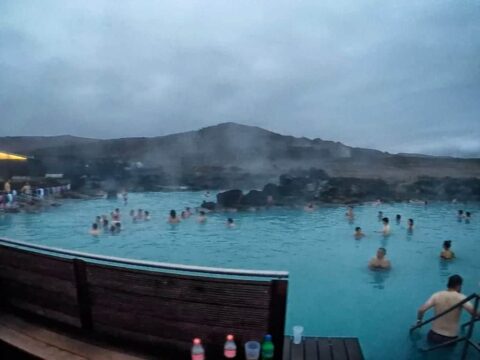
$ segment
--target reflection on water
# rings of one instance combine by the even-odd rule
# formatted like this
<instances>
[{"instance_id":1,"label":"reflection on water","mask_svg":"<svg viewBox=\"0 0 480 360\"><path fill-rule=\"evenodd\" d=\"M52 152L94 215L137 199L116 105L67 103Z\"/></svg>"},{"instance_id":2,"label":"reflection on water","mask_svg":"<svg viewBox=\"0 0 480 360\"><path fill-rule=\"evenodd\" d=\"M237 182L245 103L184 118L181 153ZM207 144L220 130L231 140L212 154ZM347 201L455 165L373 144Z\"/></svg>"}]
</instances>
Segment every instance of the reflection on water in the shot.
<instances>
[{"instance_id":1,"label":"reflection on water","mask_svg":"<svg viewBox=\"0 0 480 360\"><path fill-rule=\"evenodd\" d=\"M382 290L385 288L384 284L387 279L388 279L390 272L390 270L383 270L378 269L374 270L370 270L371 276L372 276L372 280L373 288L380 289L378 290Z\"/></svg>"}]
</instances>

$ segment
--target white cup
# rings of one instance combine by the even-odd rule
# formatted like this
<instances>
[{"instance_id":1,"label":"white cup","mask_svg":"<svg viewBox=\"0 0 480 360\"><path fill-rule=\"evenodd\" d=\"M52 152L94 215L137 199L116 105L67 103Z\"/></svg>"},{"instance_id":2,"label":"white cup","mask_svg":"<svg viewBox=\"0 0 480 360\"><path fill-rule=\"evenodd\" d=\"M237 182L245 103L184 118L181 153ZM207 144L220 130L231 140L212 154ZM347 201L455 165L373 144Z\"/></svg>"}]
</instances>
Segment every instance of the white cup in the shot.
<instances>
[{"instance_id":1,"label":"white cup","mask_svg":"<svg viewBox=\"0 0 480 360\"><path fill-rule=\"evenodd\" d=\"M303 326L300 326L298 325L293 327L293 343L296 344L300 344L302 341L303 333L304 329Z\"/></svg>"}]
</instances>

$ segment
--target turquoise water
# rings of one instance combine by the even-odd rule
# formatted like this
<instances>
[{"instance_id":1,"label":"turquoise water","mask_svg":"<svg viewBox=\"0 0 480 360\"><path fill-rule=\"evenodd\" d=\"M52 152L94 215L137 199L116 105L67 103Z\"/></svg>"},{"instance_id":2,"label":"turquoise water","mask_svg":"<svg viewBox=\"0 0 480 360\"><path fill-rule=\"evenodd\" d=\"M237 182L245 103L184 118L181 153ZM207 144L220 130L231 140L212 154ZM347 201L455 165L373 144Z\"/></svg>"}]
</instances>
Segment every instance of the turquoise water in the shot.
<instances>
[{"instance_id":1,"label":"turquoise water","mask_svg":"<svg viewBox=\"0 0 480 360\"><path fill-rule=\"evenodd\" d=\"M355 220L351 223L344 217L345 207L325 207L310 213L293 209L274 209L256 212L210 214L206 224L198 224L193 217L174 227L166 223L169 209L177 209L178 214L185 206L197 206L204 198L200 192L130 194L127 207L120 201L99 200L83 201L66 201L60 208L53 208L41 214L22 214L0 215L0 236L81 251L132 258L194 265L277 270L288 270L290 274L287 327L289 334L293 325L300 324L305 327L305 335L326 336L358 336L367 359L455 359L456 355L435 352L428 355L419 354L415 347L424 345L422 336L417 336L412 340L408 335L409 326L415 321L417 308L434 292L444 288L448 276L457 273L464 277L464 294L480 292L480 203L456 204L439 203L426 206L403 204L355 207ZM109 214L116 206L121 209L124 229L117 235L102 234L98 237L89 236L88 231L96 215ZM393 270L387 272L373 272L367 269L367 263L379 246L386 246ZM442 241L450 238L457 258L451 263L439 262ZM129 209L148 209L152 216L152 221L132 223L128 215ZM381 210L391 219L392 234L387 238L376 232L382 228L376 213ZM472 211L473 217L471 223L457 222L456 210L461 208ZM367 237L356 241L352 236L355 226L361 226ZM406 221L410 217L415 219L416 226L412 234L407 234ZM236 220L237 227L232 229L225 227L225 219L230 216ZM397 225L394 219L396 213L402 214L402 222ZM480 339L480 332L476 330L476 340ZM417 335L426 335L426 328ZM479 358L471 349L472 358Z\"/></svg>"}]
</instances>

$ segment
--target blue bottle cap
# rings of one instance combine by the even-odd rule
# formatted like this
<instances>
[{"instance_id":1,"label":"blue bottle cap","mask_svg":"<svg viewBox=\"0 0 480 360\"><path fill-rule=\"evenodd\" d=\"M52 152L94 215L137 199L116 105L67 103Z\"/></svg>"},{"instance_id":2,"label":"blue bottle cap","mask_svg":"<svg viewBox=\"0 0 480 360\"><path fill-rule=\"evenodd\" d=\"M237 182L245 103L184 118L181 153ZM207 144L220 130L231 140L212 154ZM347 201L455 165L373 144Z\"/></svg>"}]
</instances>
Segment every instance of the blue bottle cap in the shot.
<instances>
[{"instance_id":1,"label":"blue bottle cap","mask_svg":"<svg viewBox=\"0 0 480 360\"><path fill-rule=\"evenodd\" d=\"M264 338L265 341L272 341L272 335L268 334L266 334Z\"/></svg>"}]
</instances>

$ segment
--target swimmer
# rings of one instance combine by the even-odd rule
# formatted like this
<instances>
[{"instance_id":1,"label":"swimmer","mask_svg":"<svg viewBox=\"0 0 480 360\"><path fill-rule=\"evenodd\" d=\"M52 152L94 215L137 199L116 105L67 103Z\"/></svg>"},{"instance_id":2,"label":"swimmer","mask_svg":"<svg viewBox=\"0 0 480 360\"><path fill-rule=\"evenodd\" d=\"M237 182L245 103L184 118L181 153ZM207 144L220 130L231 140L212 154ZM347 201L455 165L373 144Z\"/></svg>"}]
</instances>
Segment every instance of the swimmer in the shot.
<instances>
[{"instance_id":1,"label":"swimmer","mask_svg":"<svg viewBox=\"0 0 480 360\"><path fill-rule=\"evenodd\" d=\"M385 236L390 234L390 230L389 219L388 217L384 217L382 220L383 225L382 234Z\"/></svg>"},{"instance_id":2,"label":"swimmer","mask_svg":"<svg viewBox=\"0 0 480 360\"><path fill-rule=\"evenodd\" d=\"M354 217L353 208L353 206L348 206L347 211L345 214L346 217L350 218L350 219Z\"/></svg>"},{"instance_id":3,"label":"swimmer","mask_svg":"<svg viewBox=\"0 0 480 360\"><path fill-rule=\"evenodd\" d=\"M186 211L182 211L180 216L181 216L182 219L187 219L188 217Z\"/></svg>"},{"instance_id":4,"label":"swimmer","mask_svg":"<svg viewBox=\"0 0 480 360\"><path fill-rule=\"evenodd\" d=\"M115 225L112 224L110 227L110 232L111 234L115 234L116 233L116 229Z\"/></svg>"},{"instance_id":5,"label":"swimmer","mask_svg":"<svg viewBox=\"0 0 480 360\"><path fill-rule=\"evenodd\" d=\"M103 220L102 224L104 228L108 228L108 224L109 225L108 219L103 219Z\"/></svg>"},{"instance_id":6,"label":"swimmer","mask_svg":"<svg viewBox=\"0 0 480 360\"><path fill-rule=\"evenodd\" d=\"M451 260L455 258L455 255L453 251L451 251L451 240L447 240L443 242L443 249L440 255L441 258L445 260Z\"/></svg>"},{"instance_id":7,"label":"swimmer","mask_svg":"<svg viewBox=\"0 0 480 360\"><path fill-rule=\"evenodd\" d=\"M384 216L383 217L383 213L382 211L378 211L378 213L377 217L380 222L382 220Z\"/></svg>"},{"instance_id":8,"label":"swimmer","mask_svg":"<svg viewBox=\"0 0 480 360\"><path fill-rule=\"evenodd\" d=\"M458 210L457 214L457 218L460 220L464 218L464 211L462 210Z\"/></svg>"},{"instance_id":9,"label":"swimmer","mask_svg":"<svg viewBox=\"0 0 480 360\"><path fill-rule=\"evenodd\" d=\"M470 223L471 216L471 212L467 211L466 213L465 211L465 223Z\"/></svg>"},{"instance_id":10,"label":"swimmer","mask_svg":"<svg viewBox=\"0 0 480 360\"><path fill-rule=\"evenodd\" d=\"M176 224L180 223L180 219L177 217L176 212L176 211L172 209L170 212L168 220L168 223L172 224Z\"/></svg>"},{"instance_id":11,"label":"swimmer","mask_svg":"<svg viewBox=\"0 0 480 360\"><path fill-rule=\"evenodd\" d=\"M120 222L116 222L114 225L115 226L115 230L118 234L121 230L121 224Z\"/></svg>"},{"instance_id":12,"label":"swimmer","mask_svg":"<svg viewBox=\"0 0 480 360\"><path fill-rule=\"evenodd\" d=\"M233 219L232 218L228 218L226 224L227 227L230 228L234 228L236 226Z\"/></svg>"},{"instance_id":13,"label":"swimmer","mask_svg":"<svg viewBox=\"0 0 480 360\"><path fill-rule=\"evenodd\" d=\"M315 209L313 203L311 203L311 202L307 204L304 208L305 211L310 212L314 211Z\"/></svg>"},{"instance_id":14,"label":"swimmer","mask_svg":"<svg viewBox=\"0 0 480 360\"><path fill-rule=\"evenodd\" d=\"M143 220L144 216L144 212L143 209L138 209L137 214L135 217L135 220Z\"/></svg>"},{"instance_id":15,"label":"swimmer","mask_svg":"<svg viewBox=\"0 0 480 360\"><path fill-rule=\"evenodd\" d=\"M409 231L413 231L414 225L414 220L411 218L409 218L407 222L407 230Z\"/></svg>"},{"instance_id":16,"label":"swimmer","mask_svg":"<svg viewBox=\"0 0 480 360\"><path fill-rule=\"evenodd\" d=\"M401 220L401 216L402 215L398 214L396 216L396 223L399 224Z\"/></svg>"},{"instance_id":17,"label":"swimmer","mask_svg":"<svg viewBox=\"0 0 480 360\"><path fill-rule=\"evenodd\" d=\"M145 211L144 214L144 220L147 221L151 220L151 217L149 211Z\"/></svg>"},{"instance_id":18,"label":"swimmer","mask_svg":"<svg viewBox=\"0 0 480 360\"><path fill-rule=\"evenodd\" d=\"M96 216L95 223L98 225L102 224L101 216Z\"/></svg>"},{"instance_id":19,"label":"swimmer","mask_svg":"<svg viewBox=\"0 0 480 360\"><path fill-rule=\"evenodd\" d=\"M391 264L389 260L385 258L386 254L386 249L382 247L380 247L377 251L376 256L375 256L370 260L368 265L370 269L387 269L391 268Z\"/></svg>"},{"instance_id":20,"label":"swimmer","mask_svg":"<svg viewBox=\"0 0 480 360\"><path fill-rule=\"evenodd\" d=\"M192 214L191 208L190 207L186 207L185 209L185 213L187 217L187 218L191 216Z\"/></svg>"},{"instance_id":21,"label":"swimmer","mask_svg":"<svg viewBox=\"0 0 480 360\"><path fill-rule=\"evenodd\" d=\"M206 223L207 219L205 211L201 210L199 213L199 216L197 218L197 222L200 223Z\"/></svg>"},{"instance_id":22,"label":"swimmer","mask_svg":"<svg viewBox=\"0 0 480 360\"><path fill-rule=\"evenodd\" d=\"M91 228L90 233L92 236L96 236L100 235L100 231L98 227L98 224L97 223L93 223Z\"/></svg>"},{"instance_id":23,"label":"swimmer","mask_svg":"<svg viewBox=\"0 0 480 360\"><path fill-rule=\"evenodd\" d=\"M356 227L355 230L354 235L355 239L360 239L365 236L365 235L362 231L361 227Z\"/></svg>"}]
</instances>

